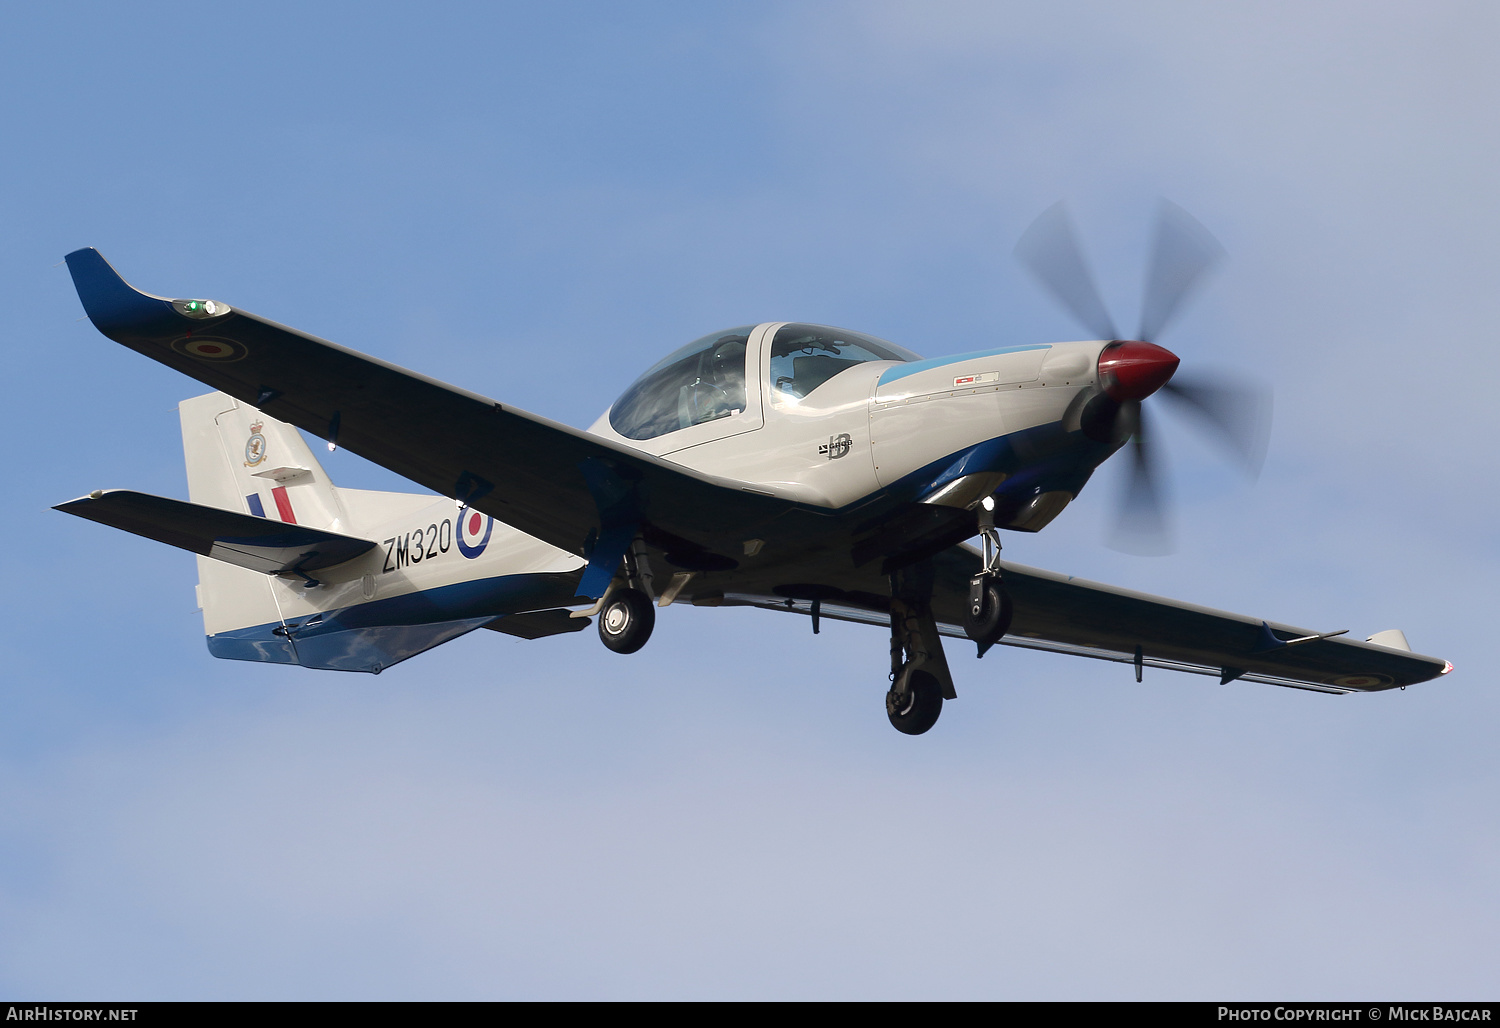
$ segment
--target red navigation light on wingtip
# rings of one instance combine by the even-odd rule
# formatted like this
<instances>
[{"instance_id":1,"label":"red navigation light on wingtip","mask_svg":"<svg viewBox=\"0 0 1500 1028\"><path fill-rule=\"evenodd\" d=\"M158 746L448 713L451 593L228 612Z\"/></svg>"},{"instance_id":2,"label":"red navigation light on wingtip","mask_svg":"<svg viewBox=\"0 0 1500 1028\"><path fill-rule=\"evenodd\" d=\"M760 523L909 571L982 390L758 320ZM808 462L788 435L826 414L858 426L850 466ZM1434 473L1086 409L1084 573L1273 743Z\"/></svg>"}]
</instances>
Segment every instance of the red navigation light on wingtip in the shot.
<instances>
[{"instance_id":1,"label":"red navigation light on wingtip","mask_svg":"<svg viewBox=\"0 0 1500 1028\"><path fill-rule=\"evenodd\" d=\"M1171 379L1181 361L1178 357L1161 346L1144 341L1127 340L1110 343L1101 353L1097 365L1101 383L1109 396L1118 401L1145 399Z\"/></svg>"}]
</instances>

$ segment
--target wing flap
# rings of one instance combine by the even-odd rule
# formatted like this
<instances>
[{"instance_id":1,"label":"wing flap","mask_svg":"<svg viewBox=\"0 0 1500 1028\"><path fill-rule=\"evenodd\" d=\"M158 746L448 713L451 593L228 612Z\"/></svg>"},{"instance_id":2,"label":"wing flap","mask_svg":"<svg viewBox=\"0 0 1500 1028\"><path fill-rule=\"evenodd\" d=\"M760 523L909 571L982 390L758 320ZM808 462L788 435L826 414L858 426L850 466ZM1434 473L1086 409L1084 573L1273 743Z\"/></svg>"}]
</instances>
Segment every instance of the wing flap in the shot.
<instances>
[{"instance_id":1,"label":"wing flap","mask_svg":"<svg viewBox=\"0 0 1500 1028\"><path fill-rule=\"evenodd\" d=\"M126 490L108 490L57 505L55 509L166 544L267 574L312 572L347 562L374 548L377 543L284 522Z\"/></svg>"}]
</instances>

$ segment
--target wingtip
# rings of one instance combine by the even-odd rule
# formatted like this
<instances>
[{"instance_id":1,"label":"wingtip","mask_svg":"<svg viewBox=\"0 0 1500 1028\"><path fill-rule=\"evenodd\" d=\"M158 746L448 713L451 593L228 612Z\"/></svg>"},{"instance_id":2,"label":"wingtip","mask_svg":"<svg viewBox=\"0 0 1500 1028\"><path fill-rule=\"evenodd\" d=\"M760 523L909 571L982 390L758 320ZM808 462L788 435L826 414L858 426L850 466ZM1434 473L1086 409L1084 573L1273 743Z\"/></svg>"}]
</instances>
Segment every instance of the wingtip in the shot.
<instances>
[{"instance_id":1,"label":"wingtip","mask_svg":"<svg viewBox=\"0 0 1500 1028\"><path fill-rule=\"evenodd\" d=\"M103 498L107 493L120 491L118 490L110 490L96 489L83 496L75 498L53 506L51 509L69 513L76 513L77 510Z\"/></svg>"},{"instance_id":2,"label":"wingtip","mask_svg":"<svg viewBox=\"0 0 1500 1028\"><path fill-rule=\"evenodd\" d=\"M126 329L155 320L171 312L170 301L139 291L125 281L95 247L84 247L67 254L65 258L77 292L86 313L99 330L108 334L113 330Z\"/></svg>"}]
</instances>

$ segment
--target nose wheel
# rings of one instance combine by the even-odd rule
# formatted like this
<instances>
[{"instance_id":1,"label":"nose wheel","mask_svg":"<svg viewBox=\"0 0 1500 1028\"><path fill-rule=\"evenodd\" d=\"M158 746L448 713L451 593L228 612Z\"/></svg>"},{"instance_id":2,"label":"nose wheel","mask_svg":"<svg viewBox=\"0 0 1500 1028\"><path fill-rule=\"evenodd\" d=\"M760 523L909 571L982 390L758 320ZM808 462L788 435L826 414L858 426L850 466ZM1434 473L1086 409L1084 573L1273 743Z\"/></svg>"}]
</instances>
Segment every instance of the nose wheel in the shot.
<instances>
[{"instance_id":1,"label":"nose wheel","mask_svg":"<svg viewBox=\"0 0 1500 1028\"><path fill-rule=\"evenodd\" d=\"M978 656L982 657L986 651L1002 638L1009 629L1013 615L1013 606L1009 595L996 575L986 573L974 576L970 585L970 602L966 608L963 626L966 634L978 645Z\"/></svg>"},{"instance_id":2,"label":"nose wheel","mask_svg":"<svg viewBox=\"0 0 1500 1028\"><path fill-rule=\"evenodd\" d=\"M633 653L641 649L649 639L654 627L655 615L651 600L642 592L633 588L618 589L599 612L598 629L600 639L607 648L621 654Z\"/></svg>"},{"instance_id":3,"label":"nose wheel","mask_svg":"<svg viewBox=\"0 0 1500 1028\"><path fill-rule=\"evenodd\" d=\"M993 519L993 499L987 497L981 507L978 520L983 547L983 565L980 571L970 579L969 601L965 609L963 626L968 637L978 645L978 658L1001 639L1010 628L1013 612L1011 600L1002 583L1000 557L1001 545Z\"/></svg>"}]
</instances>

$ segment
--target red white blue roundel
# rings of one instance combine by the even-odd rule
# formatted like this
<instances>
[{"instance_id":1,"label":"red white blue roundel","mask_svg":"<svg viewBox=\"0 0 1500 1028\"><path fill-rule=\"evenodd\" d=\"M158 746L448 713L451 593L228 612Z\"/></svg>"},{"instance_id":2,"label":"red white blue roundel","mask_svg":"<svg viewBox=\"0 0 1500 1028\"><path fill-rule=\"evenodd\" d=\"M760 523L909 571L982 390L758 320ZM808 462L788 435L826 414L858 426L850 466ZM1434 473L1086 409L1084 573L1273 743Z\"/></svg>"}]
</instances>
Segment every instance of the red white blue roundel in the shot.
<instances>
[{"instance_id":1,"label":"red white blue roundel","mask_svg":"<svg viewBox=\"0 0 1500 1028\"><path fill-rule=\"evenodd\" d=\"M465 505L458 513L455 533L458 549L463 556L470 559L478 557L485 549L491 537L494 521L487 515L471 510Z\"/></svg>"},{"instance_id":2,"label":"red white blue roundel","mask_svg":"<svg viewBox=\"0 0 1500 1028\"><path fill-rule=\"evenodd\" d=\"M231 362L243 359L247 354L247 348L236 341L224 338L190 335L173 341L171 345L174 350L195 359L210 362Z\"/></svg>"}]
</instances>

